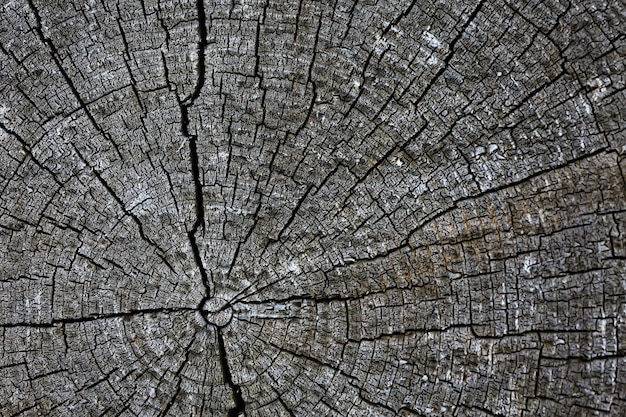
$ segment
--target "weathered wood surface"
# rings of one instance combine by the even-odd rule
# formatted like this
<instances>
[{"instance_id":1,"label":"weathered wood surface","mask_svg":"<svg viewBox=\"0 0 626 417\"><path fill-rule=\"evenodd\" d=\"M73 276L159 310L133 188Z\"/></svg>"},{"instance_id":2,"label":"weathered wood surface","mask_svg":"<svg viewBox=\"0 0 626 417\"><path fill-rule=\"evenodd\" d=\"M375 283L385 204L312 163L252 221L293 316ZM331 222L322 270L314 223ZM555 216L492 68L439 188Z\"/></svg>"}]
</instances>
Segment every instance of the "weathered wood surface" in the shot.
<instances>
[{"instance_id":1,"label":"weathered wood surface","mask_svg":"<svg viewBox=\"0 0 626 417\"><path fill-rule=\"evenodd\" d=\"M368 416L545 416L626 415L626 168L625 111L626 6L623 1L325 1L80 1L8 0L0 4L0 414L62 416Z\"/></svg>"}]
</instances>

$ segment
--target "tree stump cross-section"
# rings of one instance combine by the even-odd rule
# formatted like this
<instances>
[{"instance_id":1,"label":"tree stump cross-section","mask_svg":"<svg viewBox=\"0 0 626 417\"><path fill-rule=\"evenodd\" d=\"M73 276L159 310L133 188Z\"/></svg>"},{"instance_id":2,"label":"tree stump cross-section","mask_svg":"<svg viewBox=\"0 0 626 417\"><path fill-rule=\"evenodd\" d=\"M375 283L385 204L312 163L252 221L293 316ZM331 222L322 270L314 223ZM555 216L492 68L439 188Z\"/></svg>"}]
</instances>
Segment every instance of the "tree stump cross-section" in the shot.
<instances>
[{"instance_id":1,"label":"tree stump cross-section","mask_svg":"<svg viewBox=\"0 0 626 417\"><path fill-rule=\"evenodd\" d=\"M626 416L626 4L622 1L552 1L228 0L6 0L0 8L0 416Z\"/></svg>"}]
</instances>

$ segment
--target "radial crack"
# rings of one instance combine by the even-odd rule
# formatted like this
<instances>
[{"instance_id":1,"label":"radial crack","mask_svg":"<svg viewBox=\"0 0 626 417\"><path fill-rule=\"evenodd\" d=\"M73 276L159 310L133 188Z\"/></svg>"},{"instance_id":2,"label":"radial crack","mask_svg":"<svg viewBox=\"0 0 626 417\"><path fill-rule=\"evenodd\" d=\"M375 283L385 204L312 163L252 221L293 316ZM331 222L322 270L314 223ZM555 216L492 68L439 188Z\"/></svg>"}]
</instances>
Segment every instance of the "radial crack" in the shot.
<instances>
[{"instance_id":1,"label":"radial crack","mask_svg":"<svg viewBox=\"0 0 626 417\"><path fill-rule=\"evenodd\" d=\"M194 102L199 96L204 84L206 71L204 54L207 44L207 38L206 15L204 7L203 0L198 0L196 4L198 17L198 29L199 33L197 70L198 76L197 82L193 92L190 97L181 101L179 96L178 101L181 113L181 132L189 141L189 145L192 173L195 193L196 207L196 219L191 230L188 231L188 236L196 264L200 272L205 292L205 298L201 301L200 306L211 296L209 277L203 263L196 238L196 234L201 227L204 232L204 207L202 189L202 184L200 180L199 160L197 149L197 135L189 133L189 109L193 106Z\"/></svg>"},{"instance_id":2,"label":"radial crack","mask_svg":"<svg viewBox=\"0 0 626 417\"><path fill-rule=\"evenodd\" d=\"M239 417L241 414L246 415L245 410L246 404L242 395L240 386L232 381L232 376L228 362L223 337L220 329L217 329L218 344L220 357L220 361L222 369L224 381L228 384L232 391L235 404L235 406L228 411L228 417Z\"/></svg>"}]
</instances>

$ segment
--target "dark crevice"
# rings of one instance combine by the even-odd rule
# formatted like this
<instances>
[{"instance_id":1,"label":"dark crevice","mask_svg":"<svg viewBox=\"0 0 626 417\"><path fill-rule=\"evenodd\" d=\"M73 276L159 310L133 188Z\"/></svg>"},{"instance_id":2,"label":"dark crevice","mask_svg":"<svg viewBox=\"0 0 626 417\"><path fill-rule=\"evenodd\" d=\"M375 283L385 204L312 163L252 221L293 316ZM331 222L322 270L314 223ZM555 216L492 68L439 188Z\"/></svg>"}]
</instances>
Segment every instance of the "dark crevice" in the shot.
<instances>
[{"instance_id":1,"label":"dark crevice","mask_svg":"<svg viewBox=\"0 0 626 417\"><path fill-rule=\"evenodd\" d=\"M207 298L211 296L209 278L206 270L204 266L196 238L196 234L201 227L204 233L204 210L202 188L200 180L198 157L196 145L196 136L192 136L188 135L187 128L188 121L187 114L187 107L183 105L180 110L183 116L183 134L189 138L189 145L191 158L192 172L195 187L196 209L196 219L190 231L188 231L188 236L196 264L200 272ZM200 304L204 303L204 299Z\"/></svg>"},{"instance_id":2,"label":"dark crevice","mask_svg":"<svg viewBox=\"0 0 626 417\"><path fill-rule=\"evenodd\" d=\"M196 6L197 10L199 39L198 42L197 82L193 92L189 97L183 100L177 95L178 102L181 113L181 132L184 137L188 138L193 181L194 183L195 199L196 219L192 227L188 232L188 237L192 250L196 264L200 272L203 285L205 289L205 297L200 301L199 309L211 295L209 276L203 262L196 238L196 234L200 228L204 232L205 225L203 196L202 189L202 183L200 179L199 159L197 149L197 142L198 138L196 134L191 134L189 130L189 109L193 106L195 101L199 96L205 82L206 67L205 62L205 52L207 45L207 36L206 15L204 7L203 0L197 0Z\"/></svg>"},{"instance_id":3,"label":"dark crevice","mask_svg":"<svg viewBox=\"0 0 626 417\"><path fill-rule=\"evenodd\" d=\"M217 328L217 335L221 366L225 383L231 388L233 395L235 406L228 411L228 417L239 417L241 414L246 415L245 409L246 405L242 395L240 386L233 382L231 373L226 354L226 351L221 330Z\"/></svg>"},{"instance_id":4,"label":"dark crevice","mask_svg":"<svg viewBox=\"0 0 626 417\"><path fill-rule=\"evenodd\" d=\"M297 10L295 18L296 18L295 25L293 40L294 46L296 43L300 26L300 20L302 12L302 5L304 0L299 0L298 3L298 10Z\"/></svg>"},{"instance_id":5,"label":"dark crevice","mask_svg":"<svg viewBox=\"0 0 626 417\"><path fill-rule=\"evenodd\" d=\"M618 352L614 354L608 354L593 356L563 356L565 357L542 355L540 359L546 359L554 361L565 361L570 362L574 361L583 362L590 362L602 360L614 360L621 359L626 357L626 352Z\"/></svg>"},{"instance_id":6,"label":"dark crevice","mask_svg":"<svg viewBox=\"0 0 626 417\"><path fill-rule=\"evenodd\" d=\"M198 60L197 67L198 79L194 90L191 96L183 101L183 104L188 108L192 106L194 101L198 98L205 82L206 67L204 54L208 43L207 36L206 15L204 7L203 0L197 0L196 4L198 17L198 29L199 33L198 50Z\"/></svg>"},{"instance_id":7,"label":"dark crevice","mask_svg":"<svg viewBox=\"0 0 626 417\"><path fill-rule=\"evenodd\" d=\"M255 300L245 301L244 300L261 291L274 283L272 282L256 291L241 298L233 300L231 304L239 303L247 305L279 304L290 303L297 303L301 304L304 301L310 301L316 304L325 304L333 302L338 302L359 301L366 297L375 295L384 294L390 290L397 290L399 287L389 287L382 291L377 291L369 292L359 295L351 296L331 295L327 296L315 297L305 294L295 295L290 297L265 299L259 301ZM411 287L401 289L411 289Z\"/></svg>"},{"instance_id":8,"label":"dark crevice","mask_svg":"<svg viewBox=\"0 0 626 417\"><path fill-rule=\"evenodd\" d=\"M85 317L53 319L49 322L45 323L36 323L20 322L0 324L0 328L26 327L45 328L54 327L58 325L81 323L105 319L111 319L129 317L138 315L159 314L168 314L176 312L189 312L196 311L196 308L186 307L180 307L176 308L163 308L141 309L132 309L128 311L122 312L103 314L97 314Z\"/></svg>"}]
</instances>

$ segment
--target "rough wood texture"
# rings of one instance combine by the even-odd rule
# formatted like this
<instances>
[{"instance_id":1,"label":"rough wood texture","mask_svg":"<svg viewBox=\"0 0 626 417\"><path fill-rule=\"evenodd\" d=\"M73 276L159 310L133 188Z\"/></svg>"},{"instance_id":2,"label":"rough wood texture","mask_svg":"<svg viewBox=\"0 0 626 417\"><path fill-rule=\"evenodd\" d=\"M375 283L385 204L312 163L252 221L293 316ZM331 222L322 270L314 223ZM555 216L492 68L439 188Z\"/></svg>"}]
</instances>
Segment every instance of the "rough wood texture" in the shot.
<instances>
[{"instance_id":1,"label":"rough wood texture","mask_svg":"<svg viewBox=\"0 0 626 417\"><path fill-rule=\"evenodd\" d=\"M583 416L626 416L626 94L626 6L623 1L369 1L198 0L77 1L9 0L0 4L0 415L5 416Z\"/></svg>"}]
</instances>

